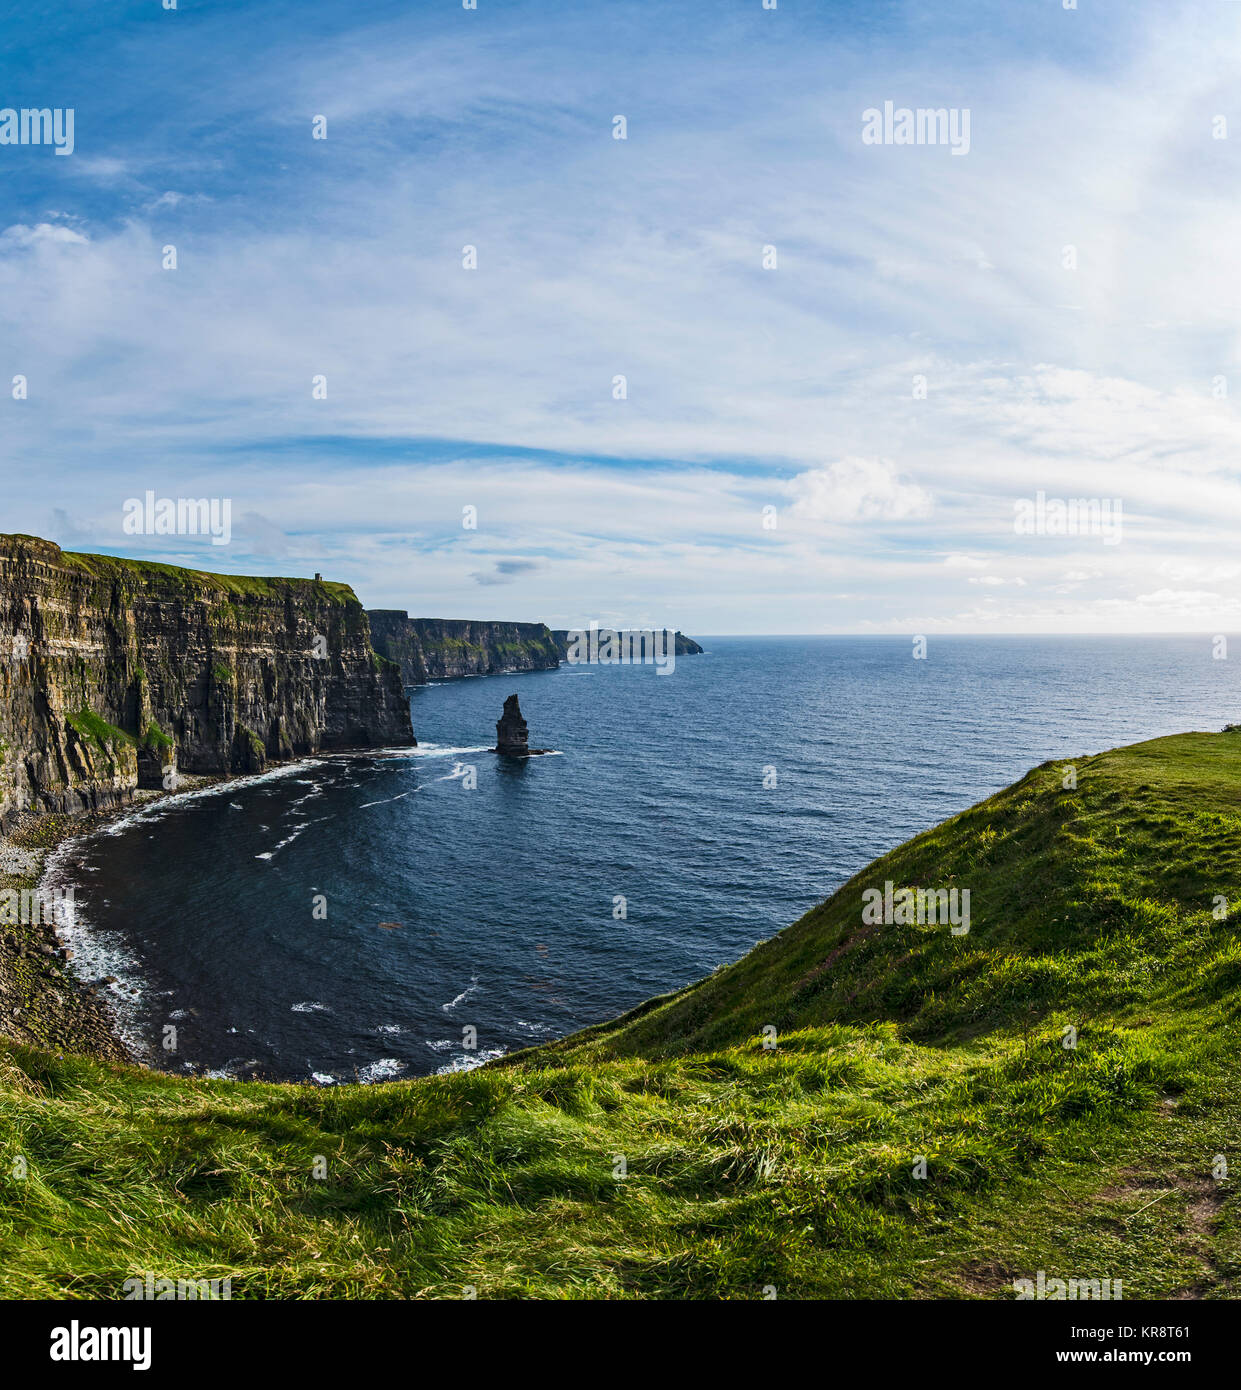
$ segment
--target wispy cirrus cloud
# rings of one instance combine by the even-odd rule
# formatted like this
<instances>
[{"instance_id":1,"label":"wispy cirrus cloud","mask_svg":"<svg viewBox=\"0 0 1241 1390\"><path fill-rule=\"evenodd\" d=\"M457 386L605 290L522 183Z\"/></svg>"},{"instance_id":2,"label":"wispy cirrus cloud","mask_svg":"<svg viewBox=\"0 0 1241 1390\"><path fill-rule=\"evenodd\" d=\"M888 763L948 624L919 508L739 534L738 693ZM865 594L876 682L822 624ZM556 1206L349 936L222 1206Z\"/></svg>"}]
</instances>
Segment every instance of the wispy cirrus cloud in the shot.
<instances>
[{"instance_id":1,"label":"wispy cirrus cloud","mask_svg":"<svg viewBox=\"0 0 1241 1390\"><path fill-rule=\"evenodd\" d=\"M1224 623L1235 610L1235 576L1178 580L1240 515L1236 246L1235 142L1212 140L1212 116L1228 108L1241 30L1229 10L1137 4L1120 16L992 6L930 25L897 9L878 17L846 6L729 15L704 7L616 6L606 27L580 7L519 6L487 20L379 3L358 19L331 7L242 7L261 44L238 51L235 12L201 15L194 36L157 24L93 29L78 53L33 26L23 56L33 80L85 90L73 158L13 165L19 197L0 236L0 323L8 375L27 379L26 399L3 403L7 524L118 550L120 501L138 493L233 496L239 523L227 566L332 568L373 602L471 612L479 586L502 588L511 616L559 618L654 608L676 594L686 629L775 631L1092 625ZM904 97L973 109L971 154L861 145L861 110ZM1125 543L1104 554L1087 539L1013 535L1013 502L1036 493L1124 498ZM202 564L223 562L149 537L149 553ZM478 533L461 529L462 506L478 508ZM611 139L616 112L627 114L629 139ZM73 523L52 513L72 488ZM327 116L327 140L311 139L313 115Z\"/></svg>"}]
</instances>

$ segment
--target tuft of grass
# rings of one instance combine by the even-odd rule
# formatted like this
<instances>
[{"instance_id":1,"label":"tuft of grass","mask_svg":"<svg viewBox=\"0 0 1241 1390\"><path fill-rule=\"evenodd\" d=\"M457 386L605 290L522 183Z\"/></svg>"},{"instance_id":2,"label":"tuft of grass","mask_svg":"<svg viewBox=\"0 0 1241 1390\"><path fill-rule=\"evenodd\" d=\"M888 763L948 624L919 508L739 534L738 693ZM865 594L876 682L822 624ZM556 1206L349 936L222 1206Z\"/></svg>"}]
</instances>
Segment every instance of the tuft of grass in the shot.
<instances>
[{"instance_id":1,"label":"tuft of grass","mask_svg":"<svg viewBox=\"0 0 1241 1390\"><path fill-rule=\"evenodd\" d=\"M166 752L172 749L174 745L173 738L161 730L157 722L151 720L141 742L141 746L145 749L161 752Z\"/></svg>"},{"instance_id":2,"label":"tuft of grass","mask_svg":"<svg viewBox=\"0 0 1241 1390\"><path fill-rule=\"evenodd\" d=\"M83 741L93 744L100 752L107 753L117 752L126 747L133 747L138 743L134 736L111 724L89 709L84 708L76 713L65 714L65 721Z\"/></svg>"}]
</instances>

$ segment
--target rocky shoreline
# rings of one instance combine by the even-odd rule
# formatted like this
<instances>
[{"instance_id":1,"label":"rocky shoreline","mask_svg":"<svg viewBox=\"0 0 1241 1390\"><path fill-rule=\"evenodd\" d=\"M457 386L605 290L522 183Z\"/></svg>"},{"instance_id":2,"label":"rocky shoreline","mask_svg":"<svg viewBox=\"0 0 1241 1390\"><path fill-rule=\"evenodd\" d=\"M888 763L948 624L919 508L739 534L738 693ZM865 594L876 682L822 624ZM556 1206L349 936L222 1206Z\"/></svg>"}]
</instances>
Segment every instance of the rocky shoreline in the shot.
<instances>
[{"instance_id":1,"label":"rocky shoreline","mask_svg":"<svg viewBox=\"0 0 1241 1390\"><path fill-rule=\"evenodd\" d=\"M0 1035L17 1043L55 1051L85 1053L113 1062L138 1064L119 1034L106 1002L106 992L114 980L79 980L70 966L68 950L59 941L55 921L44 911L34 921L0 922ZM216 776L182 776L176 790L140 789L125 804L74 814L24 812L0 842L0 892L29 904L38 893L51 852L144 805L181 796L225 779ZM32 914L24 910L17 915L28 919Z\"/></svg>"}]
</instances>

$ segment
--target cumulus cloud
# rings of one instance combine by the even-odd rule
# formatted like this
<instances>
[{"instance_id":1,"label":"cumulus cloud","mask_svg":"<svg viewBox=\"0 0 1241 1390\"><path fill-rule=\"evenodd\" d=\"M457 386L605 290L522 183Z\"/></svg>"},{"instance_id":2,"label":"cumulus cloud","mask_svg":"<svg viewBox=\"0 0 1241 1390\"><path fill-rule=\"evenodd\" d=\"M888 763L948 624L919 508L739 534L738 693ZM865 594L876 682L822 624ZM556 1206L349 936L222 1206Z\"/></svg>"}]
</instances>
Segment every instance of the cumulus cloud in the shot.
<instances>
[{"instance_id":1,"label":"cumulus cloud","mask_svg":"<svg viewBox=\"0 0 1241 1390\"><path fill-rule=\"evenodd\" d=\"M827 466L800 474L792 480L791 489L795 499L792 509L795 515L814 521L832 522L903 521L929 516L934 507L931 495L921 487L898 476L892 464L885 460L850 457Z\"/></svg>"}]
</instances>

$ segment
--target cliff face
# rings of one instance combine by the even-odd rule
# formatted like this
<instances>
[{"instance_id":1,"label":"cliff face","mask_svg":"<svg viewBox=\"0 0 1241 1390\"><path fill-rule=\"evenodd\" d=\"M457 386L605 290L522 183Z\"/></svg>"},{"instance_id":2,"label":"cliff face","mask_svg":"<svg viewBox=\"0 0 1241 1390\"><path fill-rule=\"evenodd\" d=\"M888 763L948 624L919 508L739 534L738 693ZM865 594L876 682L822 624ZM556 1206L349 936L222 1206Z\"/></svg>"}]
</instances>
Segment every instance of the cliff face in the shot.
<instances>
[{"instance_id":1,"label":"cliff face","mask_svg":"<svg viewBox=\"0 0 1241 1390\"><path fill-rule=\"evenodd\" d=\"M560 652L544 624L432 619L414 619L399 610L370 610L368 614L375 650L400 666L405 685L422 684L429 680L505 672L553 669L559 664Z\"/></svg>"},{"instance_id":2,"label":"cliff face","mask_svg":"<svg viewBox=\"0 0 1241 1390\"><path fill-rule=\"evenodd\" d=\"M404 684L411 685L465 676L552 669L567 658L569 630L550 630L543 624L411 618L401 610L368 610L374 650L400 666ZM675 636L675 655L680 656L703 653L702 646L678 631Z\"/></svg>"},{"instance_id":3,"label":"cliff face","mask_svg":"<svg viewBox=\"0 0 1241 1390\"><path fill-rule=\"evenodd\" d=\"M234 577L108 557L74 554L34 537L0 536L0 830L25 808L71 811L122 803L144 774L155 778L174 753L178 770L201 773L252 772L275 760L327 749L414 742L399 671L372 651L366 614L349 586L318 581Z\"/></svg>"}]
</instances>

